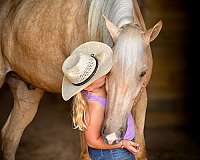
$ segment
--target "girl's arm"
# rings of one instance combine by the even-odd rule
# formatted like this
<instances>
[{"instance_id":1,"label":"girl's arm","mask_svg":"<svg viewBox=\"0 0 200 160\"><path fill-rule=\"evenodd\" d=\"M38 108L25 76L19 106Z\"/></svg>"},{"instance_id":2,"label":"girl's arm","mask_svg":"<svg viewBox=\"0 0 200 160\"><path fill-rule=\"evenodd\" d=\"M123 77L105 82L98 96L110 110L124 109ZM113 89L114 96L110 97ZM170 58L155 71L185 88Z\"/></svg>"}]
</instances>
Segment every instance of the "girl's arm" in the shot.
<instances>
[{"instance_id":1,"label":"girl's arm","mask_svg":"<svg viewBox=\"0 0 200 160\"><path fill-rule=\"evenodd\" d=\"M93 148L100 149L108 149L121 148L123 144L123 146L133 152L137 152L137 149L133 148L137 146L139 146L134 142L126 140L122 140L123 143L113 144L108 144L103 141L103 137L101 135L101 129L104 118L104 109L103 107L99 105L99 103L93 101L89 101L88 104L88 110L86 113L87 130L85 132L84 130L85 139L88 145L89 146Z\"/></svg>"}]
</instances>

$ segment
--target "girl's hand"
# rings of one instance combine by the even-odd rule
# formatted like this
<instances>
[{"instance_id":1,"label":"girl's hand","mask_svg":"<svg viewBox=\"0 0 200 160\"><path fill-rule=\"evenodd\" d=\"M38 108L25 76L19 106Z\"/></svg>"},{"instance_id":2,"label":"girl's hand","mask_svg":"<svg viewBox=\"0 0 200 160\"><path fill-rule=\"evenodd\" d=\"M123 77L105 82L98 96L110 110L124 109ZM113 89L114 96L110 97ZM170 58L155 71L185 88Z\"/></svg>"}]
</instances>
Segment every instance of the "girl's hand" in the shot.
<instances>
[{"instance_id":1,"label":"girl's hand","mask_svg":"<svg viewBox=\"0 0 200 160\"><path fill-rule=\"evenodd\" d=\"M121 148L125 148L134 154L138 152L140 149L140 148L139 144L136 143L132 141L128 140L121 140L120 144L121 142Z\"/></svg>"}]
</instances>

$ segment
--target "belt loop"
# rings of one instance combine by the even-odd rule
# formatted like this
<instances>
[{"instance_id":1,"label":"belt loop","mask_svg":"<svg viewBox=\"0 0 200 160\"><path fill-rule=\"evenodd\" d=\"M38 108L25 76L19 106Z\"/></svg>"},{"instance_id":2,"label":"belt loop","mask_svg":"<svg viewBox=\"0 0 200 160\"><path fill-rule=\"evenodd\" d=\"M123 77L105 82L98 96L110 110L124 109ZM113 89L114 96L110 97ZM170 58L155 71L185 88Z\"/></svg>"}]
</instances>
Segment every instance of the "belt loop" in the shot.
<instances>
[{"instance_id":1,"label":"belt loop","mask_svg":"<svg viewBox=\"0 0 200 160\"><path fill-rule=\"evenodd\" d=\"M101 151L101 156L105 156L103 154L102 148Z\"/></svg>"}]
</instances>

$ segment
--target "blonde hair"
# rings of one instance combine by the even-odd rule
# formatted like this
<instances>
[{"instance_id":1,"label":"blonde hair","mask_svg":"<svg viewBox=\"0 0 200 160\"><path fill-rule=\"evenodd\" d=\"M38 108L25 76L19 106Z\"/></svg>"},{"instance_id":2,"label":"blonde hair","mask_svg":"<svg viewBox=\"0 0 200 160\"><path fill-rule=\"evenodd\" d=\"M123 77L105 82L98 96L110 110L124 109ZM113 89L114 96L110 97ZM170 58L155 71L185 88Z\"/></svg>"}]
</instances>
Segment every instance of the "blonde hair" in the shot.
<instances>
[{"instance_id":1,"label":"blonde hair","mask_svg":"<svg viewBox=\"0 0 200 160\"><path fill-rule=\"evenodd\" d=\"M83 130L87 129L87 124L85 118L86 118L85 115L86 111L88 108L88 104L84 97L81 93L80 91L79 93L78 93L74 96L73 103L72 116L74 129L78 129L82 131L85 131Z\"/></svg>"}]
</instances>

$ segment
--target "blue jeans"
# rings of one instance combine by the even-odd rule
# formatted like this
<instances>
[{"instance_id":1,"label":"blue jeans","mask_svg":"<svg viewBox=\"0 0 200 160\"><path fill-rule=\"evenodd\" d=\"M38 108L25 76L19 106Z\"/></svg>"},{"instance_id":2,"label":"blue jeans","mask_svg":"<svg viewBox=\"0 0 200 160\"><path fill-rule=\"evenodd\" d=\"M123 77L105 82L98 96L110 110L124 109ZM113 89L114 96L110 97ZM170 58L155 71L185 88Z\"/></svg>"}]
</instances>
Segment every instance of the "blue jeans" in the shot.
<instances>
[{"instance_id":1,"label":"blue jeans","mask_svg":"<svg viewBox=\"0 0 200 160\"><path fill-rule=\"evenodd\" d=\"M126 149L122 148L112 149L96 149L89 147L88 146L88 150L91 160L135 160L135 158L134 154L133 154Z\"/></svg>"}]
</instances>

